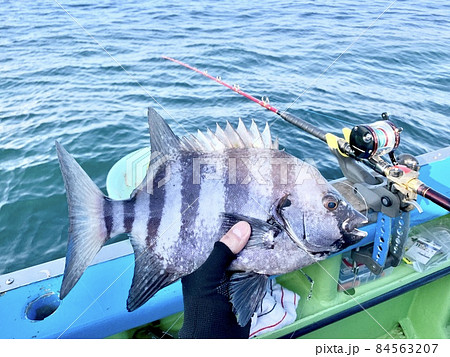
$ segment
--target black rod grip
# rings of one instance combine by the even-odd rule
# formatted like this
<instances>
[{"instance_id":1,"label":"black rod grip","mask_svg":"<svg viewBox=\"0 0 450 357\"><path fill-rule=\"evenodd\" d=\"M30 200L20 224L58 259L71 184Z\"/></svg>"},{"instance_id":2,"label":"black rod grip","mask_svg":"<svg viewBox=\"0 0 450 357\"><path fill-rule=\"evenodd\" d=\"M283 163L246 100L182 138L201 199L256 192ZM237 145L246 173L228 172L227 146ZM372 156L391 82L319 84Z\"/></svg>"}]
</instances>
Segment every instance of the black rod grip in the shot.
<instances>
[{"instance_id":1,"label":"black rod grip","mask_svg":"<svg viewBox=\"0 0 450 357\"><path fill-rule=\"evenodd\" d=\"M428 199L443 208L449 211L450 211L450 198L449 198L428 186L424 184L421 184L417 189L417 194L418 194Z\"/></svg>"},{"instance_id":2,"label":"black rod grip","mask_svg":"<svg viewBox=\"0 0 450 357\"><path fill-rule=\"evenodd\" d=\"M301 129L309 133L319 139L325 142L326 142L326 132L299 118L293 115L283 112L278 111L277 114L287 121Z\"/></svg>"}]
</instances>

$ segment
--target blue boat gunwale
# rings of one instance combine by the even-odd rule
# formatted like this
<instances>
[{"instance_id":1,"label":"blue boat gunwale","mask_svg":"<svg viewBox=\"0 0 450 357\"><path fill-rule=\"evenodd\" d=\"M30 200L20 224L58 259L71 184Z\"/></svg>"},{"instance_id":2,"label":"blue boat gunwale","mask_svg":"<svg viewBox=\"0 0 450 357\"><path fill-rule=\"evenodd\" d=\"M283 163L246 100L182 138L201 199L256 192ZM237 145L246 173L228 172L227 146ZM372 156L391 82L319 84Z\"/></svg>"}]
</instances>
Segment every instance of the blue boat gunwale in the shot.
<instances>
[{"instance_id":1,"label":"blue boat gunwale","mask_svg":"<svg viewBox=\"0 0 450 357\"><path fill-rule=\"evenodd\" d=\"M134 259L131 247L128 240L108 245L102 248L95 260L85 273L86 277L81 279L79 285L61 304L57 311L42 321L31 321L26 318L26 307L38 297L50 292L59 293L65 258L63 258L0 276L0 316L16 323L9 324L7 334L4 329L0 329L0 338L9 337L29 338L33 337L48 338L58 337L64 332L61 337L77 338L104 337L165 317L182 310L181 289L178 282L162 290L144 306L132 313L127 312L125 306L128 289L131 283L131 276ZM425 214L420 215L414 214L413 224L417 224L446 213L446 211L433 204L427 203L425 199L420 199L421 204L425 206ZM444 160L450 160L450 147L419 156L420 165L424 166ZM103 285L97 282L105 269L111 271L108 275L117 272L119 277L111 282L107 289L112 294L105 294L104 287L108 281L102 281ZM84 299L91 301L95 300L84 309L78 310L71 307L81 305L78 301ZM12 279L13 283L7 284L5 282ZM116 283L123 278L122 285ZM104 290L100 289L98 285L102 285ZM5 311L5 304L9 306ZM86 294L83 290L91 292ZM128 273L123 273L124 268Z\"/></svg>"}]
</instances>

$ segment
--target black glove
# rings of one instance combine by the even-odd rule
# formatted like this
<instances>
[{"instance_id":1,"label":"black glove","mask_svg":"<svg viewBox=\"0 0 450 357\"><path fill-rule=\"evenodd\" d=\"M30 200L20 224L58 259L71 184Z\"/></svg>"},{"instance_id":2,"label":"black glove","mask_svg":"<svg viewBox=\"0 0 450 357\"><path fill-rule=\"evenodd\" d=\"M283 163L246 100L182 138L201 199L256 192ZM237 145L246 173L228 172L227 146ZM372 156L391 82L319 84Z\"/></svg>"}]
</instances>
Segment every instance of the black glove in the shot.
<instances>
[{"instance_id":1,"label":"black glove","mask_svg":"<svg viewBox=\"0 0 450 357\"><path fill-rule=\"evenodd\" d=\"M209 257L199 269L189 275L182 278L182 284L184 307L184 323L179 335L180 338L207 338L211 339L226 338L248 338L250 330L250 322L244 327L239 326L232 308L226 289L227 276L226 273L227 268L236 257L227 245L219 241L215 243L214 248Z\"/></svg>"}]
</instances>

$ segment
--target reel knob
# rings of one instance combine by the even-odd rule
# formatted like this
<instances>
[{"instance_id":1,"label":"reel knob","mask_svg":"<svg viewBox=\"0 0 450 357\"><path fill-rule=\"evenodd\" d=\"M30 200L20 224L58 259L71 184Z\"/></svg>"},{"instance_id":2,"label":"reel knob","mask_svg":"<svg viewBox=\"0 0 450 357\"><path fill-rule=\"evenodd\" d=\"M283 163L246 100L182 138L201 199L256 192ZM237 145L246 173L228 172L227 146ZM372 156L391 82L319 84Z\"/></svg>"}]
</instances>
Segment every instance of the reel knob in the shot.
<instances>
[{"instance_id":1,"label":"reel knob","mask_svg":"<svg viewBox=\"0 0 450 357\"><path fill-rule=\"evenodd\" d=\"M417 158L410 154L404 153L405 154L400 154L397 158L398 164L403 165L414 171L419 171L420 167L419 163L417 159Z\"/></svg>"}]
</instances>

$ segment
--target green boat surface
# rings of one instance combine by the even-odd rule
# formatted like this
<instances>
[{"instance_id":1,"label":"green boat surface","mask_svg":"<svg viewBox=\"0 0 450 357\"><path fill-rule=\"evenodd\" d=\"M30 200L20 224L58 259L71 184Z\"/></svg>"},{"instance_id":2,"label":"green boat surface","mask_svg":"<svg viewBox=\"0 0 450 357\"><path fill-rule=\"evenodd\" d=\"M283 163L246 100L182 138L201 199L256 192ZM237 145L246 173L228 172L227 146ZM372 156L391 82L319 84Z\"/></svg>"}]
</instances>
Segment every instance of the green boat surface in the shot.
<instances>
[{"instance_id":1,"label":"green boat surface","mask_svg":"<svg viewBox=\"0 0 450 357\"><path fill-rule=\"evenodd\" d=\"M297 308L297 319L292 325L256 338L292 338L296 337L310 339L375 339L379 338L412 339L450 339L450 276L448 272L450 268L450 260L424 272L417 272L405 263L395 268L391 274L346 291L337 291L337 281L342 257L339 255L303 269L304 274L298 270L276 278L277 282L288 289L298 293L302 298ZM144 326L116 334L110 338L176 338L183 321L183 313L178 313ZM419 233L422 228L435 228L440 227L450 229L450 214L415 227L411 231L411 235ZM436 279L416 288L413 283L436 275ZM307 299L311 285L305 275L306 274L315 281L311 299ZM364 305L375 299L374 306L365 309ZM400 290L398 295L390 298L391 293ZM413 284L409 291L404 287Z\"/></svg>"},{"instance_id":2,"label":"green boat surface","mask_svg":"<svg viewBox=\"0 0 450 357\"><path fill-rule=\"evenodd\" d=\"M450 260L445 261L430 269L423 272L415 271L410 264L403 262L392 270L390 274L345 291L338 291L338 280L342 256L341 254L305 268L277 277L276 281L284 287L300 295L301 299L297 308L297 320L290 325L273 332L267 333L256 338L356 339L384 339L388 338L401 339L450 339ZM183 322L183 313L181 312L144 326L133 329L111 336L111 338L176 338ZM423 230L450 230L450 214L413 227L410 232L410 236L420 235ZM306 275L314 281L311 297L307 298L311 291L311 284Z\"/></svg>"}]
</instances>

